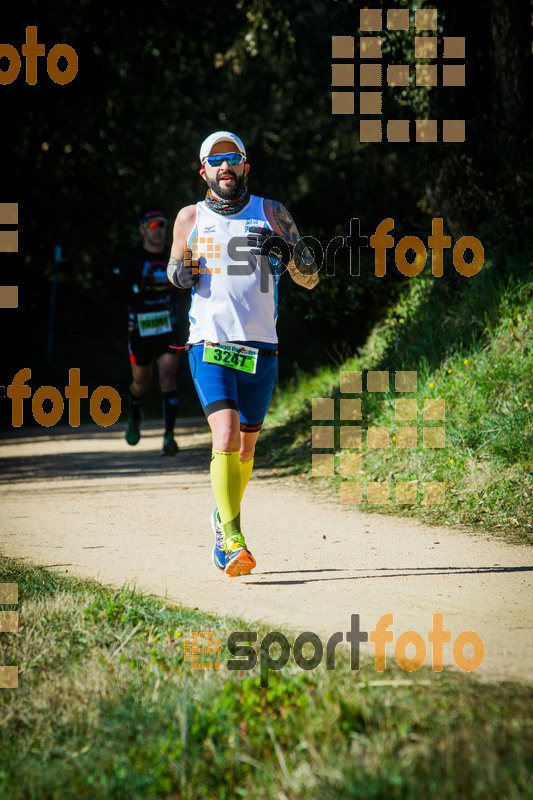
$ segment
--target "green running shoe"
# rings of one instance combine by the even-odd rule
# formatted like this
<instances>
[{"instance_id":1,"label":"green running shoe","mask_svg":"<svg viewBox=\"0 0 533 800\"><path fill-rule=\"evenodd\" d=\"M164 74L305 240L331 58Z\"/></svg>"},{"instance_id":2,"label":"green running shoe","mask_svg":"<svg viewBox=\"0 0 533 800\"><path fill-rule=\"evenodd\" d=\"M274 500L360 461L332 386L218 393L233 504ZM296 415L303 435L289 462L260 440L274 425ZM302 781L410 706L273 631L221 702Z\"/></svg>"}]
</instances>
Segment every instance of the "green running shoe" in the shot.
<instances>
[{"instance_id":1,"label":"green running shoe","mask_svg":"<svg viewBox=\"0 0 533 800\"><path fill-rule=\"evenodd\" d=\"M130 415L128 418L128 424L125 435L126 442L130 445L133 446L137 444L141 438L140 427L141 420L134 418Z\"/></svg>"},{"instance_id":2,"label":"green running shoe","mask_svg":"<svg viewBox=\"0 0 533 800\"><path fill-rule=\"evenodd\" d=\"M161 455L166 456L175 456L179 450L179 447L172 433L167 433L164 437L163 445Z\"/></svg>"}]
</instances>

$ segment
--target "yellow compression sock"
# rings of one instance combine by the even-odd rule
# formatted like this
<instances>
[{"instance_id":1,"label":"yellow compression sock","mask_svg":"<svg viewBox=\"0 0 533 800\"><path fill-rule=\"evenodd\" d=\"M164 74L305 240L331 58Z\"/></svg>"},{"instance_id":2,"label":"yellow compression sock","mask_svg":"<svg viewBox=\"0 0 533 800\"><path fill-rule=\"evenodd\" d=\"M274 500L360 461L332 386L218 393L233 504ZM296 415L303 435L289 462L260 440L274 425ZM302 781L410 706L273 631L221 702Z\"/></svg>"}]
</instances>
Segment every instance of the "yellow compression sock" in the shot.
<instances>
[{"instance_id":1,"label":"yellow compression sock","mask_svg":"<svg viewBox=\"0 0 533 800\"><path fill-rule=\"evenodd\" d=\"M254 454L252 454L251 458L245 462L239 461L240 468L241 482L240 492L241 498L241 503L246 488L252 473L254 461Z\"/></svg>"},{"instance_id":2,"label":"yellow compression sock","mask_svg":"<svg viewBox=\"0 0 533 800\"><path fill-rule=\"evenodd\" d=\"M213 448L210 469L211 482L218 509L221 526L226 539L236 533L240 532L241 471L238 451L233 452L215 451Z\"/></svg>"}]
</instances>

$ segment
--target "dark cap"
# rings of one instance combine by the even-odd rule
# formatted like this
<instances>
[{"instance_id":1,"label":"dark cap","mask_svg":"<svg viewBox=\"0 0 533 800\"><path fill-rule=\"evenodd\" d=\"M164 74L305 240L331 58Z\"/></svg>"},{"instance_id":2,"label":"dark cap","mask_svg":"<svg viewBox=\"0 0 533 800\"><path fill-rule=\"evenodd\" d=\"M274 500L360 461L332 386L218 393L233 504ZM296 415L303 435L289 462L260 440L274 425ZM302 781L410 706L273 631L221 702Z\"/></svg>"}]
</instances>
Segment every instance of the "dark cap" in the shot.
<instances>
[{"instance_id":1,"label":"dark cap","mask_svg":"<svg viewBox=\"0 0 533 800\"><path fill-rule=\"evenodd\" d=\"M143 211L139 224L141 226L154 219L161 219L167 221L166 215L162 212L160 208L156 207L149 207Z\"/></svg>"}]
</instances>

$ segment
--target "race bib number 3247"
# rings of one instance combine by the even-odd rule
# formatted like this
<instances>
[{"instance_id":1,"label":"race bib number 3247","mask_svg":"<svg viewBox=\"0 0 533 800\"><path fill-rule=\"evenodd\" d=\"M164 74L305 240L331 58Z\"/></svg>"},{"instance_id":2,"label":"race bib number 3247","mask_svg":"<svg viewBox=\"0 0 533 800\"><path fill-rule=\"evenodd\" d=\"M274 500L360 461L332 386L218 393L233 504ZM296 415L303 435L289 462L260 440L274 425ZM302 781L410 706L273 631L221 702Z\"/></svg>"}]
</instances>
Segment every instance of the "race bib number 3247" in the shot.
<instances>
[{"instance_id":1,"label":"race bib number 3247","mask_svg":"<svg viewBox=\"0 0 533 800\"><path fill-rule=\"evenodd\" d=\"M203 361L205 362L223 365L231 368L250 373L255 374L257 366L257 361L259 350L255 348L246 347L242 345L236 345L229 343L216 343L204 342Z\"/></svg>"}]
</instances>

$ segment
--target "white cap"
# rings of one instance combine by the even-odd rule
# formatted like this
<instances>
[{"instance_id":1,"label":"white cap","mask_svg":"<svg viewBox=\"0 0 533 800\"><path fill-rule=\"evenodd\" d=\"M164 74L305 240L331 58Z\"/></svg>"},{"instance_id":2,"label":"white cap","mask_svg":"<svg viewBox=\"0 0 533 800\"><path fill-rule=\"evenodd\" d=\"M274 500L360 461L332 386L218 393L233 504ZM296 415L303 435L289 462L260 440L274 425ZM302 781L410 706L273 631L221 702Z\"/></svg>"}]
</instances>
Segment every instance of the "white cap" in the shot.
<instances>
[{"instance_id":1,"label":"white cap","mask_svg":"<svg viewBox=\"0 0 533 800\"><path fill-rule=\"evenodd\" d=\"M222 141L231 141L237 146L240 153L246 158L246 151L242 140L236 135L228 131L217 131L206 138L202 144L200 150L200 161L202 162L211 152L214 145Z\"/></svg>"}]
</instances>

